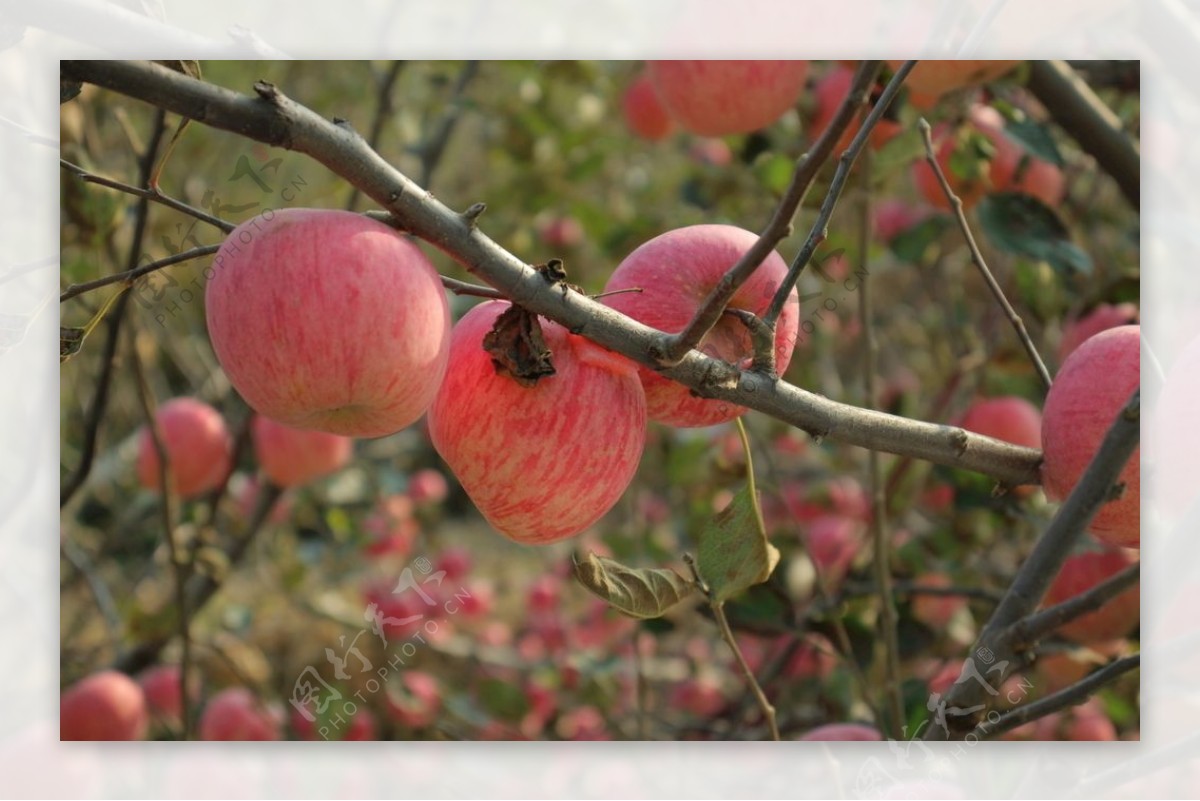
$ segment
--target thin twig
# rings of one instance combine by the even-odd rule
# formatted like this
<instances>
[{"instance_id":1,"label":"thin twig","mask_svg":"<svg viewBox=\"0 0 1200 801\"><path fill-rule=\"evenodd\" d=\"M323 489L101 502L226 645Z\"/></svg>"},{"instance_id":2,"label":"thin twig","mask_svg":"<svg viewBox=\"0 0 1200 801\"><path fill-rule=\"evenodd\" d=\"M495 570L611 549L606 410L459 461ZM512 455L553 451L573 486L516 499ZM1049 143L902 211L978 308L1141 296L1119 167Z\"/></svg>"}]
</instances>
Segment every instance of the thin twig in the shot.
<instances>
[{"instance_id":1,"label":"thin twig","mask_svg":"<svg viewBox=\"0 0 1200 801\"><path fill-rule=\"evenodd\" d=\"M64 532L60 539L60 546L65 558L83 578L105 622L111 642L116 643L121 635L122 628L121 617L112 593L99 575L89 555Z\"/></svg>"},{"instance_id":2,"label":"thin twig","mask_svg":"<svg viewBox=\"0 0 1200 801\"><path fill-rule=\"evenodd\" d=\"M85 483L93 465L100 428L107 408L108 397L121 329L130 293L122 292L108 318L107 335L101 363L101 370L84 425L84 437L79 464L69 477L63 480L60 490L60 508L64 507ZM135 269L141 256L151 197L134 188L139 199L134 212L134 230L127 259L127 270ZM139 182L145 185L153 168L158 150L165 132L165 110L160 108L156 113L150 139L138 162Z\"/></svg>"},{"instance_id":3,"label":"thin twig","mask_svg":"<svg viewBox=\"0 0 1200 801\"><path fill-rule=\"evenodd\" d=\"M137 348L135 330L130 329L129 343L130 357L146 428L158 459L158 473L161 520L171 568L176 609L178 632L181 642L180 677L181 718L182 736L185 741L191 738L191 720L188 690L191 656L190 621L186 597L187 567L179 551L176 530L175 515L176 501L170 457L156 418L155 403Z\"/></svg>"},{"instance_id":4,"label":"thin twig","mask_svg":"<svg viewBox=\"0 0 1200 801\"><path fill-rule=\"evenodd\" d=\"M444 276L441 276L441 282L445 288L460 296L471 296L494 299L507 299L503 293L490 287L473 284Z\"/></svg>"},{"instance_id":5,"label":"thin twig","mask_svg":"<svg viewBox=\"0 0 1200 801\"><path fill-rule=\"evenodd\" d=\"M871 89L882 67L880 61L863 61L855 73L848 93L839 106L829 124L815 142L812 149L800 157L796 164L792 177L771 218L757 240L727 272L709 294L686 327L669 339L663 358L663 364L675 363L699 344L717 322L737 291L777 245L791 233L793 219L821 168L829 158L838 142L858 114L859 109L868 101Z\"/></svg>"},{"instance_id":6,"label":"thin twig","mask_svg":"<svg viewBox=\"0 0 1200 801\"><path fill-rule=\"evenodd\" d=\"M892 739L902 740L905 720L899 656L898 617L891 585L892 581L888 538L886 498L878 451L868 450L868 482L870 487L872 510L870 525L874 568L880 607L879 625L884 653L884 706L890 706L890 732ZM862 273L859 289L859 316L862 329L864 401L864 408L875 409L878 394L876 377L878 345L874 330L869 261L869 250L871 238L871 163L869 151L863 151L860 171L859 245Z\"/></svg>"},{"instance_id":7,"label":"thin twig","mask_svg":"<svg viewBox=\"0 0 1200 801\"><path fill-rule=\"evenodd\" d=\"M904 81L917 62L911 59L905 62L895 73L873 106L846 150L839 157L836 170L812 228L798 255L791 265L786 278L774 295L764 320L773 329L791 292L816 249L827 237L828 225L854 163L864 148L874 127L887 111Z\"/></svg>"},{"instance_id":8,"label":"thin twig","mask_svg":"<svg viewBox=\"0 0 1200 801\"><path fill-rule=\"evenodd\" d=\"M173 255L157 261L151 262L134 269L78 284L72 284L60 294L60 303L93 290L116 283L131 284L138 279L148 274L172 265L215 253L220 249L221 245L209 245L193 248Z\"/></svg>"},{"instance_id":9,"label":"thin twig","mask_svg":"<svg viewBox=\"0 0 1200 801\"><path fill-rule=\"evenodd\" d=\"M972 647L963 672L973 670L981 675L990 670L999 674L998 681L1003 682L1019 656L1006 636L1010 626L1029 614L1041 601L1074 545L1104 503L1108 501L1121 472L1138 445L1140 429L1140 390L1135 390L1112 424L1095 455L1080 479L1020 568L999 604ZM946 695L944 708L979 709L984 688L979 682L966 680L953 685ZM954 718L953 726L929 726L925 739L941 739L967 733L976 721L971 715Z\"/></svg>"},{"instance_id":10,"label":"thin twig","mask_svg":"<svg viewBox=\"0 0 1200 801\"><path fill-rule=\"evenodd\" d=\"M1007 641L1015 648L1027 647L1041 637L1082 616L1100 609L1105 603L1140 582L1140 561L1130 566L1083 592L1060 603L1032 614L1012 625L1005 636Z\"/></svg>"},{"instance_id":11,"label":"thin twig","mask_svg":"<svg viewBox=\"0 0 1200 801\"><path fill-rule=\"evenodd\" d=\"M1003 592L976 586L938 586L921 584L910 581L892 581L891 590L896 596L903 597L922 595L942 597L962 597L997 604L1003 597ZM843 599L877 594L879 590L876 584L846 582L840 594Z\"/></svg>"},{"instance_id":12,"label":"thin twig","mask_svg":"<svg viewBox=\"0 0 1200 801\"><path fill-rule=\"evenodd\" d=\"M241 561L249 546L268 519L274 505L283 491L271 482L262 482L260 486L257 502L244 531L227 549L228 567L226 575ZM142 643L116 660L114 667L123 672L134 673L155 662L172 637L160 636ZM222 585L222 581L213 576L195 574L189 582L186 605L193 615L199 614L211 600Z\"/></svg>"},{"instance_id":13,"label":"thin twig","mask_svg":"<svg viewBox=\"0 0 1200 801\"><path fill-rule=\"evenodd\" d=\"M460 72L445 109L442 115L418 150L420 165L418 184L429 188L434 171L439 163L455 127L462 113L461 98L470 83L479 71L479 61L467 61Z\"/></svg>"},{"instance_id":14,"label":"thin twig","mask_svg":"<svg viewBox=\"0 0 1200 801\"><path fill-rule=\"evenodd\" d=\"M1133 654L1116 660L1093 672L1083 679L1057 692L1033 702L1018 707L1001 715L993 721L989 720L981 724L973 731L981 740L1000 735L1031 721L1036 720L1063 709L1083 703L1099 689L1140 666L1140 654Z\"/></svg>"},{"instance_id":15,"label":"thin twig","mask_svg":"<svg viewBox=\"0 0 1200 801\"><path fill-rule=\"evenodd\" d=\"M233 230L236 226L153 189L142 188L94 174L79 166L60 158L60 166L83 181L106 187L140 198L144 201L151 201L188 215L215 227L227 233Z\"/></svg>"},{"instance_id":16,"label":"thin twig","mask_svg":"<svg viewBox=\"0 0 1200 801\"><path fill-rule=\"evenodd\" d=\"M1115 180L1122 193L1135 210L1140 208L1140 155L1138 142L1124 131L1120 120L1091 89L1083 79L1063 60L1032 61L1028 87L1060 126L1077 141L1083 150L1093 156L1099 166Z\"/></svg>"},{"instance_id":17,"label":"thin twig","mask_svg":"<svg viewBox=\"0 0 1200 801\"><path fill-rule=\"evenodd\" d=\"M396 217L402 228L442 251L521 306L661 374L703 396L754 409L820 437L983 473L1010 486L1039 483L1040 452L951 427L921 422L838 403L783 381L735 367L693 349L675 366L663 368L658 362L666 335L570 289L546 282L543 275L504 249L460 213L448 207L367 147L359 136L295 102L266 82L255 83L256 99L144 62L110 61L63 61L59 67L63 78L86 81L199 120L209 126L307 154L350 183Z\"/></svg>"},{"instance_id":18,"label":"thin twig","mask_svg":"<svg viewBox=\"0 0 1200 801\"><path fill-rule=\"evenodd\" d=\"M392 96L394 87L406 63L401 60L395 60L390 64L379 83L376 98L376 109L367 138L368 145L374 150L378 150L378 145L381 138L385 123L391 116L394 110L393 100ZM362 191L358 187L354 187L345 207L347 211L354 211Z\"/></svg>"},{"instance_id":19,"label":"thin twig","mask_svg":"<svg viewBox=\"0 0 1200 801\"><path fill-rule=\"evenodd\" d=\"M767 722L772 740L779 741L780 736L776 721L775 710L755 678L737 643L724 611L724 604L715 599L710 588L700 575L694 558L689 554L684 554L684 560L692 574L693 580L708 600L709 606L722 637L732 651L742 673Z\"/></svg>"},{"instance_id":20,"label":"thin twig","mask_svg":"<svg viewBox=\"0 0 1200 801\"><path fill-rule=\"evenodd\" d=\"M1033 364L1046 389L1050 388L1052 381L1049 371L1027 331L1023 321L1009 302L990 270L977 244L965 215L962 202L952 189L938 161L932 139L932 129L924 117L917 122L924 141L926 158L952 208L959 226L970 252L972 260L1007 318L1013 326L1019 339Z\"/></svg>"}]
</instances>

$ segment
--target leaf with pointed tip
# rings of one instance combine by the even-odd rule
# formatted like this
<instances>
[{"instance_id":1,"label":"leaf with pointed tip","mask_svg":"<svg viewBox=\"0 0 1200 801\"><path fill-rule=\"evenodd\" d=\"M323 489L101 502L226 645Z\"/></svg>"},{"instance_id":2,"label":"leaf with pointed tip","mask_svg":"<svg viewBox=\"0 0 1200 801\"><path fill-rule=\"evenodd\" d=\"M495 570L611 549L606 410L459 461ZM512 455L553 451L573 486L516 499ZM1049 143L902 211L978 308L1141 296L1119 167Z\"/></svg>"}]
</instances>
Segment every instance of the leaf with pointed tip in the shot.
<instances>
[{"instance_id":1,"label":"leaf with pointed tip","mask_svg":"<svg viewBox=\"0 0 1200 801\"><path fill-rule=\"evenodd\" d=\"M642 619L659 617L695 591L695 585L671 569L632 568L606 557L601 557L590 551L582 562L573 556L575 578L584 587L626 615Z\"/></svg>"},{"instance_id":2,"label":"leaf with pointed tip","mask_svg":"<svg viewBox=\"0 0 1200 801\"><path fill-rule=\"evenodd\" d=\"M1072 242L1067 227L1053 210L1031 195L1018 192L1002 192L988 195L978 205L977 214L982 228L997 249L1013 254L1047 262L1059 273L1090 273L1093 265L1088 254Z\"/></svg>"},{"instance_id":3,"label":"leaf with pointed tip","mask_svg":"<svg viewBox=\"0 0 1200 801\"><path fill-rule=\"evenodd\" d=\"M780 553L767 539L755 497L748 485L738 492L727 507L702 529L698 538L697 568L701 577L708 586L714 602L721 603L750 587L766 581L779 561Z\"/></svg>"}]
</instances>

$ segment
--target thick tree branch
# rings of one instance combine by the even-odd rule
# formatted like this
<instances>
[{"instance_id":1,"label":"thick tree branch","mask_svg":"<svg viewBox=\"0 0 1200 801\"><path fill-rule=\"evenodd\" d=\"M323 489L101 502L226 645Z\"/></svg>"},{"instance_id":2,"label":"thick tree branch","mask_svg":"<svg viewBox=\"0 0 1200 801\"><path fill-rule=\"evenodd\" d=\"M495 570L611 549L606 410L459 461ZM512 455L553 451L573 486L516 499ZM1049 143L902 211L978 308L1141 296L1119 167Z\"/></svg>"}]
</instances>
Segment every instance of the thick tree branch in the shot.
<instances>
[{"instance_id":1,"label":"thick tree branch","mask_svg":"<svg viewBox=\"0 0 1200 801\"><path fill-rule=\"evenodd\" d=\"M1140 155L1138 142L1123 130L1119 119L1065 61L1032 61L1028 87L1060 126L1078 142L1116 182L1122 193L1135 209L1140 209Z\"/></svg>"},{"instance_id":2,"label":"thick tree branch","mask_svg":"<svg viewBox=\"0 0 1200 801\"><path fill-rule=\"evenodd\" d=\"M791 265L787 277L776 293L764 318L767 324L774 327L789 295L816 249L827 238L828 224L856 159L866 145L872 130L890 106L904 81L918 62L911 60L905 62L895 73L866 117L847 149L840 156L835 173L812 228L798 255Z\"/></svg>"},{"instance_id":3,"label":"thick tree branch","mask_svg":"<svg viewBox=\"0 0 1200 801\"><path fill-rule=\"evenodd\" d=\"M937 158L932 140L931 127L923 117L917 122L925 144L926 159L952 208L974 263L997 302L1014 328L1018 337L1034 366L1046 389L1050 388L1052 380L1048 370L1026 329L1022 319L1008 301L1002 289L991 272L977 244L965 215L962 202L952 189Z\"/></svg>"},{"instance_id":4,"label":"thick tree branch","mask_svg":"<svg viewBox=\"0 0 1200 801\"><path fill-rule=\"evenodd\" d=\"M945 709L982 709L985 686L971 674L995 676L995 682L1001 682L1015 668L1019 650L1009 637L1010 626L1031 613L1041 601L1075 543L1104 503L1108 501L1121 471L1138 446L1140 429L1140 390L1135 390L1128 402L1117 415L1093 459L1075 487L1020 568L1004 596L973 646L964 668L963 681L952 686L945 698ZM976 714L947 719L947 727L929 726L925 739L940 739L966 735L980 720Z\"/></svg>"},{"instance_id":5,"label":"thick tree branch","mask_svg":"<svg viewBox=\"0 0 1200 801\"><path fill-rule=\"evenodd\" d=\"M1065 601L1030 615L1014 624L1005 635L1014 648L1028 647L1045 635L1052 632L1072 620L1099 609L1110 600L1138 583L1140 576L1140 561L1097 584L1086 591Z\"/></svg>"},{"instance_id":6,"label":"thick tree branch","mask_svg":"<svg viewBox=\"0 0 1200 801\"><path fill-rule=\"evenodd\" d=\"M989 720L980 724L975 732L980 739L987 739L1007 732L1020 726L1071 706L1081 704L1101 688L1128 672L1140 667L1140 654L1135 654L1114 661L1090 674L1080 681L1046 697L1018 707L1000 716L993 721Z\"/></svg>"},{"instance_id":7,"label":"thick tree branch","mask_svg":"<svg viewBox=\"0 0 1200 801\"><path fill-rule=\"evenodd\" d=\"M812 149L799 159L790 182L766 227L755 243L729 270L705 300L685 329L670 339L663 360L665 364L677 363L688 351L696 347L717 322L737 291L777 245L792 232L792 220L821 168L828 159L837 143L869 98L870 91L882 67L881 61L863 61L853 77L850 89L829 124L815 142Z\"/></svg>"},{"instance_id":8,"label":"thick tree branch","mask_svg":"<svg viewBox=\"0 0 1200 801\"><path fill-rule=\"evenodd\" d=\"M376 96L376 109L367 138L367 143L373 150L377 150L378 146L385 124L391 117L394 111L394 105L392 96L394 87L407 62L398 60L392 62L382 76L378 80L378 86ZM354 186L345 208L349 211L355 211L361 191Z\"/></svg>"},{"instance_id":9,"label":"thick tree branch","mask_svg":"<svg viewBox=\"0 0 1200 801\"><path fill-rule=\"evenodd\" d=\"M257 98L247 97L149 63L112 61L63 61L62 75L115 90L209 125L269 144L304 152L362 190L397 218L404 229L444 252L518 304L641 364L654 368L665 349L665 335L579 293L547 282L543 276L482 233L473 217L454 212L370 150L359 135L335 125L285 97L269 84L256 83ZM749 407L821 437L983 473L1009 485L1038 484L1041 453L951 427L910 420L837 403L774 378L737 368L693 350L675 366L658 369L664 376L691 388L699 395ZM882 97L873 114L887 105Z\"/></svg>"}]
</instances>

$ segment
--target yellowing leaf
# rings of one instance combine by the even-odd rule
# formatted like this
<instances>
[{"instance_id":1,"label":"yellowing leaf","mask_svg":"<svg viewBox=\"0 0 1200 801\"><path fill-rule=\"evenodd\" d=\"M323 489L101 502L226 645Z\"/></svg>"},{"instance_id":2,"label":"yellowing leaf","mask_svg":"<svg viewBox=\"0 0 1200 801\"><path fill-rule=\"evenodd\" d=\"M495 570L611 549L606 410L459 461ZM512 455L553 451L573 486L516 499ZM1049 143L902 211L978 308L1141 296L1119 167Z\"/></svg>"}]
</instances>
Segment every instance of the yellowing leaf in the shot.
<instances>
[{"instance_id":1,"label":"yellowing leaf","mask_svg":"<svg viewBox=\"0 0 1200 801\"><path fill-rule=\"evenodd\" d=\"M700 575L709 588L714 602L721 603L752 586L766 581L778 563L780 556L778 549L769 543L762 528L756 499L748 486L737 493L729 505L699 533L697 567Z\"/></svg>"},{"instance_id":2,"label":"yellowing leaf","mask_svg":"<svg viewBox=\"0 0 1200 801\"><path fill-rule=\"evenodd\" d=\"M590 551L582 562L573 556L575 578L584 587L626 615L637 618L655 618L661 615L695 591L695 585L671 569L631 568L607 557L600 557Z\"/></svg>"}]
</instances>

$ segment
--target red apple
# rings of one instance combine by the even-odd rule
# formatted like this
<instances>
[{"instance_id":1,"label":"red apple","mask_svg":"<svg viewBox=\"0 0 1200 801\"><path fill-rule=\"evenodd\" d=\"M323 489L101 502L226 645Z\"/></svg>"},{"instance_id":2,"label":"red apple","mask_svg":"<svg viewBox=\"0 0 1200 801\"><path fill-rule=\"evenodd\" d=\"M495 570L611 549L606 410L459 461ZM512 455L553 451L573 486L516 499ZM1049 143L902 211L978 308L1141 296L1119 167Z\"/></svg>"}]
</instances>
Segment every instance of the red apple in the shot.
<instances>
[{"instance_id":1,"label":"red apple","mask_svg":"<svg viewBox=\"0 0 1200 801\"><path fill-rule=\"evenodd\" d=\"M964 596L938 595L920 593L913 596L911 606L913 617L928 627L940 633L960 611L968 606ZM914 583L922 587L945 588L952 586L952 579L944 573L927 573L917 577Z\"/></svg>"},{"instance_id":2,"label":"red apple","mask_svg":"<svg viewBox=\"0 0 1200 801\"><path fill-rule=\"evenodd\" d=\"M971 120L992 142L996 150L991 162L989 174L992 185L996 191L1017 191L1031 195L1052 208L1061 203L1066 189L1064 176L1058 167L1029 153L1020 145L1004 133L1004 117L994 108L982 105L972 107L969 115Z\"/></svg>"},{"instance_id":3,"label":"red apple","mask_svg":"<svg viewBox=\"0 0 1200 801\"><path fill-rule=\"evenodd\" d=\"M717 715L726 705L728 701L719 683L711 674L703 674L694 678L688 678L673 688L670 695L669 705L673 708L685 711L699 718L707 718Z\"/></svg>"},{"instance_id":4,"label":"red apple","mask_svg":"<svg viewBox=\"0 0 1200 801\"><path fill-rule=\"evenodd\" d=\"M291 727L300 740L310 740L372 741L376 739L376 723L373 715L367 707L357 706L356 712L347 720L334 717L323 726L319 720L311 721L298 710L293 707L290 717Z\"/></svg>"},{"instance_id":5,"label":"red apple","mask_svg":"<svg viewBox=\"0 0 1200 801\"><path fill-rule=\"evenodd\" d=\"M368 554L376 556L391 554L402 556L407 555L411 550L414 542L420 531L420 526L414 516L414 505L412 499L406 495L394 494L378 500L375 508L363 522L363 529L369 537L365 549Z\"/></svg>"},{"instance_id":6,"label":"red apple","mask_svg":"<svg viewBox=\"0 0 1200 801\"><path fill-rule=\"evenodd\" d=\"M1110 304L1104 303L1097 306L1081 317L1065 324L1058 351L1059 363L1065 362L1067 358L1078 346L1098 333L1115 327L1132 324L1138 322L1138 307L1132 303Z\"/></svg>"},{"instance_id":7,"label":"red apple","mask_svg":"<svg viewBox=\"0 0 1200 801\"><path fill-rule=\"evenodd\" d=\"M442 473L432 468L428 468L417 471L410 476L408 484L408 495L416 505L435 505L444 501L448 495L449 489L446 479Z\"/></svg>"},{"instance_id":8,"label":"red apple","mask_svg":"<svg viewBox=\"0 0 1200 801\"><path fill-rule=\"evenodd\" d=\"M1043 605L1048 607L1060 603L1080 594L1137 562L1137 555L1125 549L1105 547L1101 550L1082 552L1068 558L1047 592ZM1140 617L1140 595L1138 585L1134 585L1095 611L1074 619L1057 630L1060 635L1072 641L1082 643L1099 643L1125 637L1138 625Z\"/></svg>"},{"instance_id":9,"label":"red apple","mask_svg":"<svg viewBox=\"0 0 1200 801\"><path fill-rule=\"evenodd\" d=\"M1036 664L1037 675L1036 688L1041 696L1052 694L1084 678L1093 666L1086 658L1074 652L1055 652L1038 657Z\"/></svg>"},{"instance_id":10,"label":"red apple","mask_svg":"<svg viewBox=\"0 0 1200 801\"><path fill-rule=\"evenodd\" d=\"M460 581L470 572L473 562L472 553L465 547L452 547L441 551L435 561L435 571L445 571L444 581L450 583Z\"/></svg>"},{"instance_id":11,"label":"red apple","mask_svg":"<svg viewBox=\"0 0 1200 801\"><path fill-rule=\"evenodd\" d=\"M353 442L350 438L324 432L293 428L258 414L252 422L251 434L256 457L262 470L273 484L284 488L301 486L339 470L349 463L353 453Z\"/></svg>"},{"instance_id":12,"label":"red apple","mask_svg":"<svg viewBox=\"0 0 1200 801\"><path fill-rule=\"evenodd\" d=\"M415 422L431 403L445 371L450 323L448 306L439 277L418 247L384 224L351 212L311 209L283 209L258 215L235 228L214 258L205 296L208 330L217 358L232 384L255 411L290 426L358 437L377 437L393 433Z\"/></svg>"},{"instance_id":13,"label":"red apple","mask_svg":"<svg viewBox=\"0 0 1200 801\"><path fill-rule=\"evenodd\" d=\"M555 729L557 734L564 740L581 741L599 741L612 739L607 729L607 723L599 710L595 706L585 705L564 712L558 719Z\"/></svg>"},{"instance_id":14,"label":"red apple","mask_svg":"<svg viewBox=\"0 0 1200 801\"><path fill-rule=\"evenodd\" d=\"M664 108L649 77L642 72L627 87L622 97L622 108L627 126L636 135L655 142L665 138L674 131L674 123Z\"/></svg>"},{"instance_id":15,"label":"red apple","mask_svg":"<svg viewBox=\"0 0 1200 801\"><path fill-rule=\"evenodd\" d=\"M864 724L852 723L834 723L820 726L811 730L798 739L805 741L880 741L884 739L881 733L873 727Z\"/></svg>"},{"instance_id":16,"label":"red apple","mask_svg":"<svg viewBox=\"0 0 1200 801\"><path fill-rule=\"evenodd\" d=\"M549 247L565 249L579 246L585 240L585 232L580 222L572 216L556 215L544 219L538 226L538 233L544 243Z\"/></svg>"},{"instance_id":17,"label":"red apple","mask_svg":"<svg viewBox=\"0 0 1200 801\"><path fill-rule=\"evenodd\" d=\"M1064 730L1064 739L1074 741L1114 741L1118 739L1116 729L1113 723L1101 706L1098 698L1093 697L1073 709Z\"/></svg>"},{"instance_id":18,"label":"red apple","mask_svg":"<svg viewBox=\"0 0 1200 801\"><path fill-rule=\"evenodd\" d=\"M920 95L936 97L956 89L990 82L1012 70L1021 61L981 60L921 60L914 68L907 77L905 85L912 91ZM904 61L888 61L888 65L894 70L898 69Z\"/></svg>"},{"instance_id":19,"label":"red apple","mask_svg":"<svg viewBox=\"0 0 1200 801\"><path fill-rule=\"evenodd\" d=\"M815 141L829 125L841 104L849 93L853 80L854 70L839 66L832 69L819 79L814 88L816 104L815 114L812 122L810 138ZM871 132L869 139L870 145L877 150L902 130L898 122L885 118L881 118ZM835 146L835 156L847 149L860 127L859 117L855 117ZM871 105L870 101L865 108L869 111Z\"/></svg>"},{"instance_id":20,"label":"red apple","mask_svg":"<svg viewBox=\"0 0 1200 801\"><path fill-rule=\"evenodd\" d=\"M243 521L249 521L257 507L263 481L256 475L248 475L239 472L231 476L229 483L231 493L235 500L238 512ZM285 490L275 502L268 515L268 522L275 524L284 523L289 519L293 510L293 493Z\"/></svg>"},{"instance_id":21,"label":"red apple","mask_svg":"<svg viewBox=\"0 0 1200 801\"><path fill-rule=\"evenodd\" d=\"M641 292L628 292L604 298L605 304L647 325L669 333L680 332L731 266L757 241L757 235L729 225L697 225L669 231L640 246L621 263L606 284L606 291L640 288ZM693 397L689 388L675 383L644 367L638 370L646 395L648 417L671 426L688 427L708 426L732 420L746 409L723 401ZM787 272L787 265L777 253L772 251L733 297L730 306L763 315ZM699 350L742 367L749 366L752 348L744 323L725 314L699 345ZM799 321L799 297L793 288L776 324L776 364L779 374L786 372L797 337Z\"/></svg>"},{"instance_id":22,"label":"red apple","mask_svg":"<svg viewBox=\"0 0 1200 801\"><path fill-rule=\"evenodd\" d=\"M198 729L199 739L209 741L265 741L282 739L278 712L261 704L251 691L242 687L230 687L218 693L210 699L200 719Z\"/></svg>"},{"instance_id":23,"label":"red apple","mask_svg":"<svg viewBox=\"0 0 1200 801\"><path fill-rule=\"evenodd\" d=\"M149 721L146 699L140 686L125 674L112 670L103 670L86 677L63 692L60 699L60 740L116 741L121 740L140 740L146 735Z\"/></svg>"},{"instance_id":24,"label":"red apple","mask_svg":"<svg viewBox=\"0 0 1200 801\"><path fill-rule=\"evenodd\" d=\"M541 378L532 386L523 386L509 375L500 373L481 343L500 315L510 307L507 302L493 301L480 304L467 313L454 328L448 374L428 414L431 441L483 516L503 535L523 544L544 544L576 535L592 525L613 506L632 480L645 445L646 406L633 363L549 321L539 320L545 341L552 355L555 374Z\"/></svg>"},{"instance_id":25,"label":"red apple","mask_svg":"<svg viewBox=\"0 0 1200 801\"><path fill-rule=\"evenodd\" d=\"M885 198L874 204L873 222L875 235L884 243L889 243L899 235L929 217L932 210L922 205L914 205L911 201L889 198Z\"/></svg>"},{"instance_id":26,"label":"red apple","mask_svg":"<svg viewBox=\"0 0 1200 801\"><path fill-rule=\"evenodd\" d=\"M562 581L556 576L543 575L535 579L528 589L526 605L528 612L532 614L543 615L557 612L561 607L562 599L561 595Z\"/></svg>"},{"instance_id":27,"label":"red apple","mask_svg":"<svg viewBox=\"0 0 1200 801\"><path fill-rule=\"evenodd\" d=\"M1041 449L1042 415L1034 405L1023 398L1015 396L1004 396L988 399L976 400L968 409L959 422L960 427L972 432L1026 447Z\"/></svg>"},{"instance_id":28,"label":"red apple","mask_svg":"<svg viewBox=\"0 0 1200 801\"><path fill-rule=\"evenodd\" d=\"M232 467L232 438L220 413L209 405L193 398L182 397L167 401L157 409L155 416L160 441L166 453L173 491L183 497L194 497L214 489L225 479ZM160 462L150 432L144 428L139 436L137 460L137 475L143 485L154 490L160 489Z\"/></svg>"},{"instance_id":29,"label":"red apple","mask_svg":"<svg viewBox=\"0 0 1200 801\"><path fill-rule=\"evenodd\" d=\"M862 547L864 535L863 522L839 515L823 515L814 519L807 525L804 540L807 546L809 556L818 569L822 580L830 587L836 586L846 574Z\"/></svg>"},{"instance_id":30,"label":"red apple","mask_svg":"<svg viewBox=\"0 0 1200 801\"><path fill-rule=\"evenodd\" d=\"M1060 369L1047 396L1043 411L1042 437L1044 449L1042 476L1047 495L1056 501L1067 497L1087 468L1110 427L1140 381L1140 326L1130 325L1109 329L1092 337L1075 350ZM1129 459L1118 477L1125 487L1120 497L1101 506L1089 529L1097 539L1112 545L1137 548L1140 542L1140 448Z\"/></svg>"},{"instance_id":31,"label":"red apple","mask_svg":"<svg viewBox=\"0 0 1200 801\"><path fill-rule=\"evenodd\" d=\"M438 718L442 705L442 693L439 682L432 674L416 670L406 670L400 675L399 679L388 684L385 697L388 709L392 717L401 725L410 729L419 729L431 726Z\"/></svg>"},{"instance_id":32,"label":"red apple","mask_svg":"<svg viewBox=\"0 0 1200 801\"><path fill-rule=\"evenodd\" d=\"M795 103L804 86L808 69L807 61L653 61L647 63L647 72L664 106L680 125L696 135L714 136L752 132L773 123Z\"/></svg>"},{"instance_id":33,"label":"red apple","mask_svg":"<svg viewBox=\"0 0 1200 801\"><path fill-rule=\"evenodd\" d=\"M701 164L716 167L728 166L733 161L733 153L728 144L722 139L714 137L702 137L693 141L689 147L688 154L693 160Z\"/></svg>"},{"instance_id":34,"label":"red apple","mask_svg":"<svg viewBox=\"0 0 1200 801\"><path fill-rule=\"evenodd\" d=\"M1055 207L1060 203L1065 192L1065 183L1061 172L1057 167L1030 154L1005 134L1003 117L994 108L978 105L970 110L967 122L957 129L942 125L935 127L933 135L937 160L951 187L967 209L972 208L987 192L1016 191L1032 195L1048 206ZM993 151L978 175L960 176L951 167L952 157L963 144L964 136L985 136ZM947 210L951 207L932 168L923 157L913 163L913 177L918 189L924 198L939 209Z\"/></svg>"},{"instance_id":35,"label":"red apple","mask_svg":"<svg viewBox=\"0 0 1200 801\"><path fill-rule=\"evenodd\" d=\"M181 726L183 705L180 682L180 666L172 664L153 667L142 673L137 680L144 693L150 714L156 723L177 729ZM198 676L194 672L189 675L189 703L194 703L199 696Z\"/></svg>"}]
</instances>

